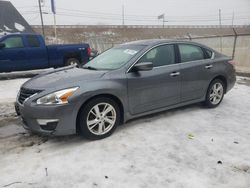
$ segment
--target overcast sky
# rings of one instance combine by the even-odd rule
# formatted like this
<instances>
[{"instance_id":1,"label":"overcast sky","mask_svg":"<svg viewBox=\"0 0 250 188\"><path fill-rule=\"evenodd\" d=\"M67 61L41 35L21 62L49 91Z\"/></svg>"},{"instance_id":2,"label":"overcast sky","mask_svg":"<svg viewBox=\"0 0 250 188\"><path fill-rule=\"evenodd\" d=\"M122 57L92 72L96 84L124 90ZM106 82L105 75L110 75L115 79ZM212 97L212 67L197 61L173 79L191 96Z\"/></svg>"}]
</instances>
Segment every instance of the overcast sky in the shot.
<instances>
[{"instance_id":1,"label":"overcast sky","mask_svg":"<svg viewBox=\"0 0 250 188\"><path fill-rule=\"evenodd\" d=\"M222 20L222 24L232 25L233 11L234 13L234 24L250 24L250 0L154 0L148 1L150 0L55 0L57 14L56 16L57 24L63 25L74 24L122 24L122 5L124 5L125 24L130 25L143 25L141 24L149 25L162 24L162 20L157 20L158 15L165 14L166 25L175 25L185 24L200 25L198 24L208 25L219 24L219 9L221 9ZM15 7L20 11L28 22L33 25L39 25L40 21L38 5L38 0L10 0ZM43 0L45 5L42 9L45 14L43 15L45 24L53 24L53 16L51 13L51 9L50 0Z\"/></svg>"}]
</instances>

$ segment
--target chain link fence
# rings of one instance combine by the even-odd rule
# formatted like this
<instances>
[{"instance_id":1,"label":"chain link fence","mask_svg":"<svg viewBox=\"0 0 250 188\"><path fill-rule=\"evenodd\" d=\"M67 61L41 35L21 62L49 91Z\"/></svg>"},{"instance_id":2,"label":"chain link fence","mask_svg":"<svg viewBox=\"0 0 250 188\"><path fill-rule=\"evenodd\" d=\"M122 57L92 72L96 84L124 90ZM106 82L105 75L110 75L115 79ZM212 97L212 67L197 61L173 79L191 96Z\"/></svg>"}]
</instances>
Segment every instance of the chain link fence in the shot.
<instances>
[{"instance_id":1,"label":"chain link fence","mask_svg":"<svg viewBox=\"0 0 250 188\"><path fill-rule=\"evenodd\" d=\"M238 26L234 27L230 26L222 26L224 27L215 26L166 26L166 28L161 28L161 26L87 26L78 26L58 26L58 37L55 41L53 37L53 26L45 26L46 38L49 43L74 43L85 42L89 43L91 47L100 53L114 46L122 43L136 40L151 39L155 38L163 39L188 40L198 42L208 46L222 53L227 55L236 61L238 66L249 67L250 71L250 26ZM32 26L35 30L41 33L41 26Z\"/></svg>"}]
</instances>

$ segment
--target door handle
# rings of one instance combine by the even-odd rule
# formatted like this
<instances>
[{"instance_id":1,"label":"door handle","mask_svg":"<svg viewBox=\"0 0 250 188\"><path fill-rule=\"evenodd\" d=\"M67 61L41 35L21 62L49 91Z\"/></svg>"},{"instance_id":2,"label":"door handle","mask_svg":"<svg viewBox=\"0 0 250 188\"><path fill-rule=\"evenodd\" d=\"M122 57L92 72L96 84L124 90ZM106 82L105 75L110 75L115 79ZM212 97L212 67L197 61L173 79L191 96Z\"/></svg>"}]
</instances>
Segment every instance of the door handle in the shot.
<instances>
[{"instance_id":1,"label":"door handle","mask_svg":"<svg viewBox=\"0 0 250 188\"><path fill-rule=\"evenodd\" d=\"M206 65L205 68L208 69L212 68L214 66L212 65Z\"/></svg>"},{"instance_id":2,"label":"door handle","mask_svg":"<svg viewBox=\"0 0 250 188\"><path fill-rule=\"evenodd\" d=\"M173 77L180 75L180 72L173 72L169 75Z\"/></svg>"}]
</instances>

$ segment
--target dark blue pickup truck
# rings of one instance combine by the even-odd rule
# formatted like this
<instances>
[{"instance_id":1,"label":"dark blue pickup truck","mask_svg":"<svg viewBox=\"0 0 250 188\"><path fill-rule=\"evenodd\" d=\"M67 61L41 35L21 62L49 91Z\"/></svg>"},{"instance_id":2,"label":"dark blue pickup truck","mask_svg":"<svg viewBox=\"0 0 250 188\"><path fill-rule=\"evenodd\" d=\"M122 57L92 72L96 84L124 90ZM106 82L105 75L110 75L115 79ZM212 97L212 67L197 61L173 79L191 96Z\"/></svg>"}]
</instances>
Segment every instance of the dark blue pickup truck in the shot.
<instances>
[{"instance_id":1,"label":"dark blue pickup truck","mask_svg":"<svg viewBox=\"0 0 250 188\"><path fill-rule=\"evenodd\" d=\"M73 64L83 64L89 61L90 55L90 49L89 44L81 43L83 44L76 44L50 45L46 46L44 40L42 36L38 34L10 34L8 35L0 36L0 72L6 72L27 70L48 68L52 67L56 68Z\"/></svg>"}]
</instances>

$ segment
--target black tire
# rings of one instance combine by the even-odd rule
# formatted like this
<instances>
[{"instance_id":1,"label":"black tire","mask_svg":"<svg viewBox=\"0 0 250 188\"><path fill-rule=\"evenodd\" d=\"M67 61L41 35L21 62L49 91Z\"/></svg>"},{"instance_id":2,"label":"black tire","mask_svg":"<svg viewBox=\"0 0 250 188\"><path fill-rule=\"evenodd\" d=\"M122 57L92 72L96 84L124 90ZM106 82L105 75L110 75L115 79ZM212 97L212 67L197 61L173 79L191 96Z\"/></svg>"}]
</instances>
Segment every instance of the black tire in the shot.
<instances>
[{"instance_id":1,"label":"black tire","mask_svg":"<svg viewBox=\"0 0 250 188\"><path fill-rule=\"evenodd\" d=\"M65 60L65 66L75 65L79 65L80 63L79 59L75 58L69 58Z\"/></svg>"},{"instance_id":2,"label":"black tire","mask_svg":"<svg viewBox=\"0 0 250 188\"><path fill-rule=\"evenodd\" d=\"M222 101L224 97L225 91L225 83L220 79L214 79L210 84L207 91L205 103L204 103L206 107L210 108L214 108L218 106ZM219 85L221 85L223 90L224 91L220 92L221 94L221 98L216 97L217 102L213 101L214 100L209 98L211 97L212 98L211 96L213 92L213 88L216 84Z\"/></svg>"},{"instance_id":3,"label":"black tire","mask_svg":"<svg viewBox=\"0 0 250 188\"><path fill-rule=\"evenodd\" d=\"M88 104L84 104L83 108L81 109L79 113L78 120L79 130L81 135L88 139L95 140L101 139L105 138L109 136L114 132L120 121L120 110L118 104L113 100L109 98L103 97L98 97L100 98L95 98L87 103ZM89 128L87 125L87 119L89 115L91 112L92 108L98 104L103 105L101 104L106 103L110 105L114 108L116 116L115 122L111 129L107 132L103 134L99 135L92 133ZM99 127L99 124L96 124L97 128Z\"/></svg>"}]
</instances>

